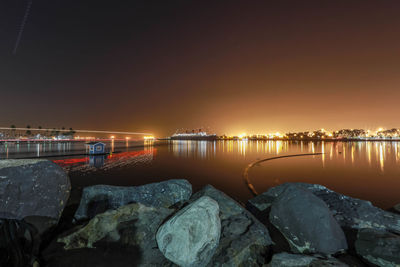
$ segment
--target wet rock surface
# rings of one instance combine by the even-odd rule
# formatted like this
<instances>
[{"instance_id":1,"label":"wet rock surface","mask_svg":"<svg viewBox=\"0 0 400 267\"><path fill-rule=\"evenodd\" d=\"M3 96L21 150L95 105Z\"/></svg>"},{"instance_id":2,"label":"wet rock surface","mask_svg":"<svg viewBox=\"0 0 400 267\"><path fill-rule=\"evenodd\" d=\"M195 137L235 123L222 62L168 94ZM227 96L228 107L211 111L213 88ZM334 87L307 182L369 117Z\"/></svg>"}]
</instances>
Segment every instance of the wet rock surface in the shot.
<instances>
[{"instance_id":1,"label":"wet rock surface","mask_svg":"<svg viewBox=\"0 0 400 267\"><path fill-rule=\"evenodd\" d=\"M311 266L315 267L320 266L324 266L329 267L327 266L338 267L345 267L349 265L341 262L334 258L324 258L319 256L315 256L299 254L292 254L284 252L282 253L274 254L271 261L267 266L274 267L307 267Z\"/></svg>"},{"instance_id":2,"label":"wet rock surface","mask_svg":"<svg viewBox=\"0 0 400 267\"><path fill-rule=\"evenodd\" d=\"M381 230L367 229L363 229L358 232L357 239L355 243L355 247L358 254L364 258L368 262L380 266L400 266L400 236L398 235Z\"/></svg>"},{"instance_id":3,"label":"wet rock surface","mask_svg":"<svg viewBox=\"0 0 400 267\"><path fill-rule=\"evenodd\" d=\"M391 232L400 233L400 215L386 211L372 205L371 202L354 198L337 193L321 185L300 183L287 183L271 188L266 192L248 201L249 209L255 212L255 214L263 216L272 203L285 189L293 184L306 189L312 192L316 196L325 202L331 211L334 217L341 227L356 230L366 228L370 228L386 230Z\"/></svg>"},{"instance_id":4,"label":"wet rock surface","mask_svg":"<svg viewBox=\"0 0 400 267\"><path fill-rule=\"evenodd\" d=\"M284 236L288 241L293 252L298 253L321 253L329 255L348 248L345 235L339 225L333 217L327 205L320 199L307 190L296 185L292 184L285 189L272 203L271 210L269 217L270 221Z\"/></svg>"},{"instance_id":5,"label":"wet rock surface","mask_svg":"<svg viewBox=\"0 0 400 267\"><path fill-rule=\"evenodd\" d=\"M171 266L172 264L165 258L157 247L155 236L156 231L164 219L173 213L173 209L146 206L139 203L135 203L120 207L116 210L110 210L96 216L92 219L84 226L79 226L70 233L61 236L44 252L44 257L49 266L68 266L68 264L75 264L75 266L91 266L86 264L101 264L95 266L110 266L113 261L118 262L119 266L132 266L132 262L136 266ZM98 254L103 261L99 263L96 258L91 259L83 258L86 255L90 255L91 258Z\"/></svg>"},{"instance_id":6,"label":"wet rock surface","mask_svg":"<svg viewBox=\"0 0 400 267\"><path fill-rule=\"evenodd\" d=\"M218 203L220 211L221 227L222 227L220 241L211 262L208 266L260 266L266 263L266 258L269 254L272 241L265 226L261 223L238 203L224 193L218 190L211 185L207 185L193 196L190 201L194 201L203 196L207 196L213 199Z\"/></svg>"},{"instance_id":7,"label":"wet rock surface","mask_svg":"<svg viewBox=\"0 0 400 267\"><path fill-rule=\"evenodd\" d=\"M80 204L74 216L76 220L81 220L93 218L97 214L104 212L110 209L116 209L122 206L132 203L140 203L148 206L159 207L169 207L179 202L183 202L188 200L192 193L192 186L187 180L181 179L177 179L173 180L169 180L157 183L153 183L140 186L131 187L102 185L97 185L83 188Z\"/></svg>"},{"instance_id":8,"label":"wet rock surface","mask_svg":"<svg viewBox=\"0 0 400 267\"><path fill-rule=\"evenodd\" d=\"M43 232L57 223L67 202L70 192L70 182L69 178L62 168L48 160L38 159L31 159L27 160L0 160L0 218L20 220L30 217L41 217L33 222Z\"/></svg>"},{"instance_id":9,"label":"wet rock surface","mask_svg":"<svg viewBox=\"0 0 400 267\"><path fill-rule=\"evenodd\" d=\"M165 257L180 266L206 266L210 261L219 243L221 228L221 224L219 216L219 207L216 201L209 197L203 196L182 209L162 225L159 229L156 236L158 246Z\"/></svg>"}]
</instances>

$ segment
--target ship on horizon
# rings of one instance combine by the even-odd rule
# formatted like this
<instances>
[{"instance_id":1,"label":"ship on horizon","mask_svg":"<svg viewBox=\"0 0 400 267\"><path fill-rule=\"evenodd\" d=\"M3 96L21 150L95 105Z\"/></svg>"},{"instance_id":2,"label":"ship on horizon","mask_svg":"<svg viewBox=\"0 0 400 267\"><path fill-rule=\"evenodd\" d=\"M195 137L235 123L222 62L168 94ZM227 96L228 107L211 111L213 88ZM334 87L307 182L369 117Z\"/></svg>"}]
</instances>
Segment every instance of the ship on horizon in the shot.
<instances>
[{"instance_id":1,"label":"ship on horizon","mask_svg":"<svg viewBox=\"0 0 400 267\"><path fill-rule=\"evenodd\" d=\"M201 129L197 129L199 130L194 130L190 131L186 130L185 132L177 132L173 134L170 138L172 140L215 140L217 139L217 135L215 134L209 134Z\"/></svg>"}]
</instances>

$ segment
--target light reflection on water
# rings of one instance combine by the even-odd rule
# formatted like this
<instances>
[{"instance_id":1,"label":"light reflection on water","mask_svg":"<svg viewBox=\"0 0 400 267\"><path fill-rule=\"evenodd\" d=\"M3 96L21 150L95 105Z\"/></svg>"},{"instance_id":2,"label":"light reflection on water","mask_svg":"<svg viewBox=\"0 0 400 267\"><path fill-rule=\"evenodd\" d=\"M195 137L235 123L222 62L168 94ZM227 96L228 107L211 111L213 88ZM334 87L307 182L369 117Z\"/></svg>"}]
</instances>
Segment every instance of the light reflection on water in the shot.
<instances>
[{"instance_id":1,"label":"light reflection on water","mask_svg":"<svg viewBox=\"0 0 400 267\"><path fill-rule=\"evenodd\" d=\"M317 142L295 141L233 141L162 141L141 143L141 147L132 147L132 141L106 143L107 147L111 154L107 156L93 157L83 155L54 157L51 159L64 168L70 175L73 186L85 186L98 183L122 185L137 185L169 179L186 178L192 183L195 191L207 184L211 184L243 202L252 197L243 180L242 175L244 169L249 163L274 156L322 152L324 155L275 160L260 164L251 169L248 175L258 192L262 192L273 186L286 182L304 182L321 184L341 193L368 200L381 207L386 208L400 202L399 190L400 186L400 142L335 142L325 141ZM68 143L54 143L0 144L0 158L33 157L51 155L55 156L69 154L84 153L84 144Z\"/></svg>"},{"instance_id":2,"label":"light reflection on water","mask_svg":"<svg viewBox=\"0 0 400 267\"><path fill-rule=\"evenodd\" d=\"M217 157L217 154L231 154L245 158L246 155L259 154L265 154L271 156L281 155L291 153L313 153L320 152L324 154L319 157L323 166L331 161L336 160L340 158L344 164L348 164L355 165L367 162L369 166L378 166L382 173L385 168L385 161L400 166L400 155L399 142L327 142L323 141L319 142L295 141L250 141L244 140L236 141L230 140L228 141L216 141L212 142L206 141L172 141L168 147L170 152L176 157L190 157L200 159L211 159Z\"/></svg>"}]
</instances>

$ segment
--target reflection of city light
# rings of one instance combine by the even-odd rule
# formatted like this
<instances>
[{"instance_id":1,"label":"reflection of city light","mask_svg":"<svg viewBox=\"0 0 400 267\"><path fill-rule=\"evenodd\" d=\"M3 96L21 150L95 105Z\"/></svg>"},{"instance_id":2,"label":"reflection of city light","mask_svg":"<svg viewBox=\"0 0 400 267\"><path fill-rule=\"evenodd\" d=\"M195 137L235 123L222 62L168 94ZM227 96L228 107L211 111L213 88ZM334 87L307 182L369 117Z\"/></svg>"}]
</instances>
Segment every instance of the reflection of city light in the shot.
<instances>
[{"instance_id":1,"label":"reflection of city light","mask_svg":"<svg viewBox=\"0 0 400 267\"><path fill-rule=\"evenodd\" d=\"M240 134L238 137L241 139L245 138L247 135L246 133L242 133L244 134Z\"/></svg>"},{"instance_id":2,"label":"reflection of city light","mask_svg":"<svg viewBox=\"0 0 400 267\"><path fill-rule=\"evenodd\" d=\"M380 144L379 151L379 160L382 173L384 170L384 159L383 148L382 144Z\"/></svg>"},{"instance_id":3,"label":"reflection of city light","mask_svg":"<svg viewBox=\"0 0 400 267\"><path fill-rule=\"evenodd\" d=\"M154 140L155 139L154 136L144 136L144 140Z\"/></svg>"},{"instance_id":4,"label":"reflection of city light","mask_svg":"<svg viewBox=\"0 0 400 267\"><path fill-rule=\"evenodd\" d=\"M115 137L116 136L111 136L111 139L114 139Z\"/></svg>"}]
</instances>

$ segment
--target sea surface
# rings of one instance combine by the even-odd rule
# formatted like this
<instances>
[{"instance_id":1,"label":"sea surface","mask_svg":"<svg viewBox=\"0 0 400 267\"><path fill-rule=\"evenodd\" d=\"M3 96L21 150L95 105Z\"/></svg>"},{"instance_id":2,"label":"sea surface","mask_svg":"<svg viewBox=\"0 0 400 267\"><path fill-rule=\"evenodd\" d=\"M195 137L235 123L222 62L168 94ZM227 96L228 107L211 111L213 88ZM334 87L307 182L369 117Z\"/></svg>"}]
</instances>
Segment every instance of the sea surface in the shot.
<instances>
[{"instance_id":1,"label":"sea surface","mask_svg":"<svg viewBox=\"0 0 400 267\"><path fill-rule=\"evenodd\" d=\"M207 184L211 184L243 203L254 195L249 188L249 182L256 192L264 192L269 188L287 182L301 182L321 184L340 193L367 200L380 207L386 209L400 202L400 142L363 142L310 142L288 141L125 141L106 142L107 149L111 154L103 156L86 156L83 142L22 143L0 143L0 158L20 158L43 157L50 159L62 167L69 173L73 188L81 188L85 186L97 184L128 185L138 185L170 179L184 178L191 182L195 191ZM242 177L246 167L255 161L273 157L308 153L323 153L322 155L306 156L276 159L257 164L248 171L248 182Z\"/></svg>"}]
</instances>

